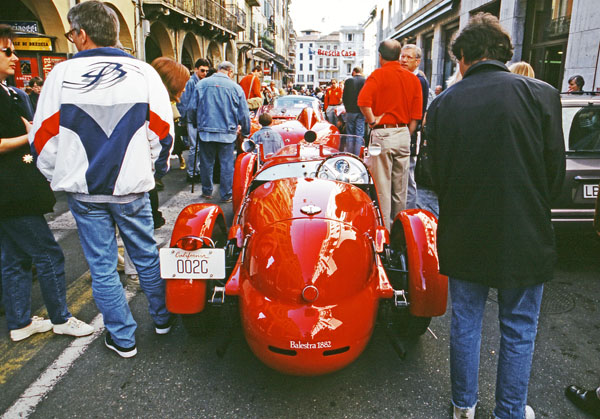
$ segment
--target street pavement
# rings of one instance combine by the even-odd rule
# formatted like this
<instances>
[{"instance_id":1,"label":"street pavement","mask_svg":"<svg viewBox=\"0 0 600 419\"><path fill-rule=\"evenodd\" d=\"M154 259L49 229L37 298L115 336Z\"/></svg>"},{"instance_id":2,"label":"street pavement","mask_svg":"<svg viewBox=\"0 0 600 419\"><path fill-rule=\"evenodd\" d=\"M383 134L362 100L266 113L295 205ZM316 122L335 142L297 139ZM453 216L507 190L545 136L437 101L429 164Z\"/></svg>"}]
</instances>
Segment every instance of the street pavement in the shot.
<instances>
[{"instance_id":1,"label":"street pavement","mask_svg":"<svg viewBox=\"0 0 600 419\"><path fill-rule=\"evenodd\" d=\"M60 193L55 213L47 218L65 253L67 273L69 307L75 316L98 325L98 332L92 337L76 339L45 333L18 343L11 342L7 333L4 316L0 316L0 410L5 418L22 417L44 418L115 417L173 418L196 417L366 417L451 418L448 352L450 312L432 321L430 331L418 339L403 342L408 355L402 360L389 342L382 328L377 327L370 343L358 360L341 371L318 377L296 377L283 375L261 364L250 351L239 327L230 332L222 327L206 335L190 336L179 320L169 335L156 336L147 311L147 303L142 293L129 293L131 307L137 322L138 356L123 360L104 347L101 321L91 295L89 272L81 251L74 222L67 209L64 197ZM545 288L528 399L538 418L587 418L564 399L563 390L573 382L590 388L600 385L600 242L589 233L561 232L558 237L559 260L555 277ZM490 290L486 311L481 353L479 418L489 418L493 409L496 364L499 342L496 293ZM168 224L155 232L160 246L167 245L175 218L184 205L201 201L199 187L192 195L183 171L173 169L164 179L166 188L160 194L161 208ZM38 288L35 284L32 296L34 314L45 313ZM231 342L222 358L216 351L228 338ZM231 203L223 206L230 223Z\"/></svg>"}]
</instances>

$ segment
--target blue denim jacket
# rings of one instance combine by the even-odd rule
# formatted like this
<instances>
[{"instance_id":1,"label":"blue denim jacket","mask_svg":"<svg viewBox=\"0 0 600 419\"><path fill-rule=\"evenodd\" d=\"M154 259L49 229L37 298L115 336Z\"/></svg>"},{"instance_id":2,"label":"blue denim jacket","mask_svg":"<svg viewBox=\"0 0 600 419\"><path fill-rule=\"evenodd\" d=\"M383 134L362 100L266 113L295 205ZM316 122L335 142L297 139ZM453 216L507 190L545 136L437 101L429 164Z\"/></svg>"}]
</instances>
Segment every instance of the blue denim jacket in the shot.
<instances>
[{"instance_id":1,"label":"blue denim jacket","mask_svg":"<svg viewBox=\"0 0 600 419\"><path fill-rule=\"evenodd\" d=\"M176 105L179 112L181 116L181 122L187 122L186 114L192 97L195 91L195 87L199 79L195 72L194 72L186 84L183 92L180 98L180 100Z\"/></svg>"},{"instance_id":2,"label":"blue denim jacket","mask_svg":"<svg viewBox=\"0 0 600 419\"><path fill-rule=\"evenodd\" d=\"M195 120L197 124L198 134L203 141L212 141L229 143L235 141L238 125L241 125L241 134L247 137L250 133L250 122L248 105L242 88L225 74L218 72L204 79L197 83L194 93L188 105L187 114L188 121ZM203 133L208 134L203 137Z\"/></svg>"}]
</instances>

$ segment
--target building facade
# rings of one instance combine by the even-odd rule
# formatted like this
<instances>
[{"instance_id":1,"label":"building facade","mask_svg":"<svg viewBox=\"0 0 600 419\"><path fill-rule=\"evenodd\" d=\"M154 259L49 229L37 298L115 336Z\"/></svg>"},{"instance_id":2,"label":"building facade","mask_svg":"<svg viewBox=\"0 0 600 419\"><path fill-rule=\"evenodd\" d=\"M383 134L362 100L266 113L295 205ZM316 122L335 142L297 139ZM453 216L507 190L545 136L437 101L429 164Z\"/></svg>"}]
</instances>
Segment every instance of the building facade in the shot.
<instances>
[{"instance_id":1,"label":"building facade","mask_svg":"<svg viewBox=\"0 0 600 419\"><path fill-rule=\"evenodd\" d=\"M340 81L349 78L354 67L364 68L365 63L373 52L365 48L364 26L353 26L343 27L338 31L322 36L319 31L305 30L296 38L296 75L295 84L300 87L311 88L321 87L329 83L334 79Z\"/></svg>"},{"instance_id":2,"label":"building facade","mask_svg":"<svg viewBox=\"0 0 600 419\"><path fill-rule=\"evenodd\" d=\"M377 41L390 38L396 39L403 43L415 43L423 49L421 68L428 78L432 86L439 85L445 86L447 80L455 70L456 66L448 52L452 39L467 22L472 15L478 12L488 12L494 14L512 37L514 48L513 62L526 61L532 65L538 78L547 82L562 91L566 90L568 77L577 74L582 75L586 81L585 90L597 90L600 86L600 76L598 65L600 50L600 8L597 0L391 0L379 2L376 13Z\"/></svg>"},{"instance_id":3,"label":"building facade","mask_svg":"<svg viewBox=\"0 0 600 419\"><path fill-rule=\"evenodd\" d=\"M268 70L269 76L280 83L292 68L287 52L290 32L288 10L289 0L111 0L103 2L116 12L120 25L119 39L124 49L135 57L150 62L156 57L163 56L172 58L191 69L198 58L209 58L215 67L224 60L234 63L237 69L237 77L242 77L252 66L259 65ZM4 7L0 21L11 25L20 32L16 42L17 52L21 60L14 83L21 87L33 76L45 77L56 62L66 59L76 52L75 46L67 41L63 34L69 30L67 18L68 10L79 1L73 0L11 0L10 5Z\"/></svg>"}]
</instances>

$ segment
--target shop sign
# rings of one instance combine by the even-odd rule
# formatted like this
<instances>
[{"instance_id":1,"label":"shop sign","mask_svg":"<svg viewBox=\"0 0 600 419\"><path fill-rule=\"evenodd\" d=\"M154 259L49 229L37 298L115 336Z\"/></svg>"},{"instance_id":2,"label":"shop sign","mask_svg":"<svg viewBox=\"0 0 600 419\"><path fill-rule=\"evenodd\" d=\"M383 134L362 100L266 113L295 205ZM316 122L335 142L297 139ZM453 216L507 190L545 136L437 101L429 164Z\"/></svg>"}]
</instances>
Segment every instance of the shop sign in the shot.
<instances>
[{"instance_id":1,"label":"shop sign","mask_svg":"<svg viewBox=\"0 0 600 419\"><path fill-rule=\"evenodd\" d=\"M317 55L339 57L339 56L346 57L355 57L356 55L356 51L348 50L328 50L318 49L317 51Z\"/></svg>"},{"instance_id":2,"label":"shop sign","mask_svg":"<svg viewBox=\"0 0 600 419\"><path fill-rule=\"evenodd\" d=\"M39 28L37 21L0 21L1 24L6 24L10 26L15 31L20 32L39 33Z\"/></svg>"},{"instance_id":3,"label":"shop sign","mask_svg":"<svg viewBox=\"0 0 600 419\"><path fill-rule=\"evenodd\" d=\"M19 51L29 50L42 51L52 51L52 43L50 38L40 37L16 37L13 41L16 50Z\"/></svg>"}]
</instances>

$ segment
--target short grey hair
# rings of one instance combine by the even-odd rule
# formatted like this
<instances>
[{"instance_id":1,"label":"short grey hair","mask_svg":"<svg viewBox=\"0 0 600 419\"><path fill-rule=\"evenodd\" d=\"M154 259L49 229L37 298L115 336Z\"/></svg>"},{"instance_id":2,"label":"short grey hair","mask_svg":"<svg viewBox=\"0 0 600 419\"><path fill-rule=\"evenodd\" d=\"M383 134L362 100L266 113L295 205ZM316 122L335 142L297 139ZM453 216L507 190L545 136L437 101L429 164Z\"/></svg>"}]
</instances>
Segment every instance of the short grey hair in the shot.
<instances>
[{"instance_id":1,"label":"short grey hair","mask_svg":"<svg viewBox=\"0 0 600 419\"><path fill-rule=\"evenodd\" d=\"M114 10L97 0L90 0L78 4L72 7L69 11L67 17L72 29L80 32L82 28L93 42L100 47L111 47L117 44L119 27L118 18Z\"/></svg>"},{"instance_id":2,"label":"short grey hair","mask_svg":"<svg viewBox=\"0 0 600 419\"><path fill-rule=\"evenodd\" d=\"M417 59L421 59L422 57L422 52L421 48L414 44L407 44L402 47L402 51L403 51L407 49L411 49L415 51L415 54Z\"/></svg>"},{"instance_id":3,"label":"short grey hair","mask_svg":"<svg viewBox=\"0 0 600 419\"><path fill-rule=\"evenodd\" d=\"M229 71L234 70L234 66L231 62L227 61L224 61L220 63L217 68L218 71L225 70Z\"/></svg>"}]
</instances>

